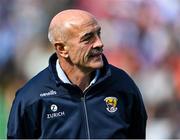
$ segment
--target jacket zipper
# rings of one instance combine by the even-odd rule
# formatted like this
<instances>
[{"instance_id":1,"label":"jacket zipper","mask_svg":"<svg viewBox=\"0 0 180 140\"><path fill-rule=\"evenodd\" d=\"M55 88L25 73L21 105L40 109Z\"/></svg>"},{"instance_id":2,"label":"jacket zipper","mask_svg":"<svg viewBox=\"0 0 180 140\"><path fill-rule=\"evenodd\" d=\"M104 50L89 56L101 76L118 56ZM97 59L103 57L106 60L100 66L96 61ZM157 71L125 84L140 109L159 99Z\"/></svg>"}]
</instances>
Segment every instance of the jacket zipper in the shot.
<instances>
[{"instance_id":1,"label":"jacket zipper","mask_svg":"<svg viewBox=\"0 0 180 140\"><path fill-rule=\"evenodd\" d=\"M86 125L87 133L87 138L90 139L91 139L90 134L89 121L87 112L86 101L86 95L87 91L91 88L92 84L91 83L88 87L87 86L83 92L84 96L80 98L82 99L81 100L83 103L85 114Z\"/></svg>"},{"instance_id":2,"label":"jacket zipper","mask_svg":"<svg viewBox=\"0 0 180 140\"><path fill-rule=\"evenodd\" d=\"M84 97L81 97L81 100L83 103L85 114L86 126L87 132L87 136L89 140L90 138L90 133L89 124L87 112L86 103L85 98L85 94L84 92Z\"/></svg>"}]
</instances>

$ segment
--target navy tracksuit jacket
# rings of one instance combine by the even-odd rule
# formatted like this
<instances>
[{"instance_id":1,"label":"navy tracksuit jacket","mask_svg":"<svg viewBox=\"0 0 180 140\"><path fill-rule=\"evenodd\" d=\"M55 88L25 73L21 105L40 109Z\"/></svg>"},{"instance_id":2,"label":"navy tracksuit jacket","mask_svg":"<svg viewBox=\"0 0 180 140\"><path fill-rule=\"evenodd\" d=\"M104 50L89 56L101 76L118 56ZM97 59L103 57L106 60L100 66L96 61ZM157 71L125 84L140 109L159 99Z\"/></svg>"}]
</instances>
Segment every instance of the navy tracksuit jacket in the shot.
<instances>
[{"instance_id":1,"label":"navy tracksuit jacket","mask_svg":"<svg viewBox=\"0 0 180 140\"><path fill-rule=\"evenodd\" d=\"M67 138L76 139L74 138L93 139L101 138L105 139L112 138L145 138L145 132L147 116L140 92L130 77L123 71L109 64L103 55L104 67L100 71L100 75L95 84L91 86L84 92L80 90L77 86L63 83L58 77L56 69L56 63L57 57L54 53L49 60L49 66L32 79L22 88L17 91L9 117L7 138L59 138L63 139Z\"/></svg>"}]
</instances>

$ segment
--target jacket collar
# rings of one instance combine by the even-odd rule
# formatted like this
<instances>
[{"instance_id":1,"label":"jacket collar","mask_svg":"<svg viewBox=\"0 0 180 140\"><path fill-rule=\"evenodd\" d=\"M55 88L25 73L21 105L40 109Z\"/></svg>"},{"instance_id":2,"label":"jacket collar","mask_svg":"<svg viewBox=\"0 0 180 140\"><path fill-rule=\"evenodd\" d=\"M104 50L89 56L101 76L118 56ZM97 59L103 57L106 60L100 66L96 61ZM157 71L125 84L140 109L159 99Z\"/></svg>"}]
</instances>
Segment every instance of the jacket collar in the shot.
<instances>
[{"instance_id":1,"label":"jacket collar","mask_svg":"<svg viewBox=\"0 0 180 140\"><path fill-rule=\"evenodd\" d=\"M59 79L60 79L65 83L72 84L64 72L59 63L59 61L57 58L56 63L56 69ZM95 83L98 77L99 77L100 72L99 68L98 71L97 69L94 77L90 83L90 85L89 86Z\"/></svg>"},{"instance_id":2,"label":"jacket collar","mask_svg":"<svg viewBox=\"0 0 180 140\"><path fill-rule=\"evenodd\" d=\"M58 58L55 52L54 54L52 54L49 60L49 64L48 68L51 74L53 79L56 83L58 85L64 83L63 80L60 79L57 72L56 67L56 63ZM104 66L100 69L98 79L97 77L96 82L98 82L98 83L102 81L111 75L111 71L107 60L105 56L103 54L103 58Z\"/></svg>"}]
</instances>

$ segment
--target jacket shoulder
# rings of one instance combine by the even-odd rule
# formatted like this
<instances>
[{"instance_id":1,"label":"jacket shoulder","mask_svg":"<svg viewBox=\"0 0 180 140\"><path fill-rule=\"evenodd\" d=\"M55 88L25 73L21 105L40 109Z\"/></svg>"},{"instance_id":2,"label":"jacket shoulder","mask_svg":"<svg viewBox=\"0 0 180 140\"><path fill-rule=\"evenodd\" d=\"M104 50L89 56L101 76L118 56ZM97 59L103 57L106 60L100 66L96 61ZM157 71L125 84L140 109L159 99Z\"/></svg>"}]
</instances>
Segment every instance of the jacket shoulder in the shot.
<instances>
[{"instance_id":1,"label":"jacket shoulder","mask_svg":"<svg viewBox=\"0 0 180 140\"><path fill-rule=\"evenodd\" d=\"M139 90L136 84L132 78L130 77L128 73L123 70L112 65L110 65L111 73L111 80L116 89L119 90L125 91L129 93L136 93L134 94L138 93L139 95Z\"/></svg>"},{"instance_id":2,"label":"jacket shoulder","mask_svg":"<svg viewBox=\"0 0 180 140\"><path fill-rule=\"evenodd\" d=\"M52 84L51 79L52 81L48 68L45 69L40 72L26 83L25 84L25 85L20 88L16 93L16 100L20 100L24 102L28 101L33 102L38 99L39 99L40 95L40 93L44 92L46 87L50 86L51 82Z\"/></svg>"},{"instance_id":3,"label":"jacket shoulder","mask_svg":"<svg viewBox=\"0 0 180 140\"><path fill-rule=\"evenodd\" d=\"M132 81L132 79L129 75L128 73L123 70L112 65L110 65L110 66L112 77L120 80L127 81Z\"/></svg>"}]
</instances>

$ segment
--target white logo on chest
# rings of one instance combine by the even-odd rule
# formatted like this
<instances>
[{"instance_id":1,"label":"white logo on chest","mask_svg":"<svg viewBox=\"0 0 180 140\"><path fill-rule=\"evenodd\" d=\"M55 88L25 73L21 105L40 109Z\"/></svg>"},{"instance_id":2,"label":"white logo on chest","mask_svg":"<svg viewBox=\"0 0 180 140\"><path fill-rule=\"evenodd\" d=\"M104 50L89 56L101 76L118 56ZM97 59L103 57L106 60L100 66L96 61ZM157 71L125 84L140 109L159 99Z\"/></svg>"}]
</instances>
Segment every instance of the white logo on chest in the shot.
<instances>
[{"instance_id":1,"label":"white logo on chest","mask_svg":"<svg viewBox=\"0 0 180 140\"><path fill-rule=\"evenodd\" d=\"M57 105L53 104L51 106L51 110L54 112L56 112L58 109Z\"/></svg>"},{"instance_id":2,"label":"white logo on chest","mask_svg":"<svg viewBox=\"0 0 180 140\"><path fill-rule=\"evenodd\" d=\"M58 94L57 93L57 92L53 90L51 90L51 91L43 93L40 94L40 97L50 96Z\"/></svg>"},{"instance_id":3,"label":"white logo on chest","mask_svg":"<svg viewBox=\"0 0 180 140\"><path fill-rule=\"evenodd\" d=\"M53 104L50 106L50 108L53 113L47 114L45 115L47 115L47 119L52 119L53 118L65 116L65 112L63 111L58 111L59 109L57 105Z\"/></svg>"}]
</instances>

